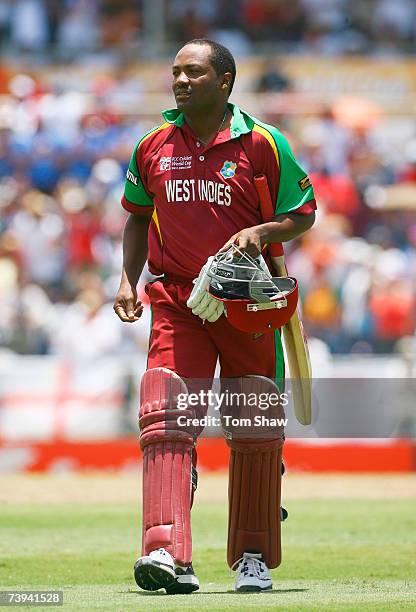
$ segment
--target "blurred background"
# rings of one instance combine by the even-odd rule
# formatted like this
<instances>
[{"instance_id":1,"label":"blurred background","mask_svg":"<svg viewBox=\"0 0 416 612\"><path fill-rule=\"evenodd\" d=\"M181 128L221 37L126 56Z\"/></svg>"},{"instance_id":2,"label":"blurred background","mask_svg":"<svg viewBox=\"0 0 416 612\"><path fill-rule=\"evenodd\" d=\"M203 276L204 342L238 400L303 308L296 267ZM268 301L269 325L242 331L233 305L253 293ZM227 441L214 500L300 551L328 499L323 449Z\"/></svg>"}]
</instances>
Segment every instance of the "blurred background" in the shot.
<instances>
[{"instance_id":1,"label":"blurred background","mask_svg":"<svg viewBox=\"0 0 416 612\"><path fill-rule=\"evenodd\" d=\"M304 323L310 342L315 377L415 378L416 272L416 4L409 0L249 0L0 0L0 469L69 468L95 464L97 452L83 462L79 454L62 456L63 443L122 439L127 445L136 431L137 383L145 368L150 316L147 308L143 320L133 326L120 323L111 310L121 267L121 238L126 216L120 205L125 174L133 147L144 132L160 122L160 110L173 106L170 63L179 46L193 37L210 37L228 46L237 59L237 81L232 100L264 121L277 125L288 137L295 154L312 178L318 205L317 223L311 232L287 247L288 268L301 283ZM413 436L416 431L414 412L405 413L399 427L402 436ZM61 448L61 455L40 459L48 444ZM122 455L118 467L134 462L134 455Z\"/></svg>"}]
</instances>

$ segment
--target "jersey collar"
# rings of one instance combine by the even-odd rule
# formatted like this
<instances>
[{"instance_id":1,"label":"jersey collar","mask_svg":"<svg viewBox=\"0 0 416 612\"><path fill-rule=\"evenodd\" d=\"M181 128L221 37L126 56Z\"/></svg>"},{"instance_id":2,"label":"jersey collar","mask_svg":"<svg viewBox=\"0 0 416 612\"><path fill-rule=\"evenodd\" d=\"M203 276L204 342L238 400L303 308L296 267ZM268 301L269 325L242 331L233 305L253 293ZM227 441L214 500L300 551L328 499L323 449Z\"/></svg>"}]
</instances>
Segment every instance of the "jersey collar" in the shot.
<instances>
[{"instance_id":1,"label":"jersey collar","mask_svg":"<svg viewBox=\"0 0 416 612\"><path fill-rule=\"evenodd\" d=\"M237 105L228 102L228 108L232 111L232 116L230 130L230 134L231 138L237 138L241 135L249 132L253 129L254 121L249 115L240 109ZM169 109L162 112L162 116L166 121L179 127L183 126L185 122L184 114L178 109Z\"/></svg>"}]
</instances>

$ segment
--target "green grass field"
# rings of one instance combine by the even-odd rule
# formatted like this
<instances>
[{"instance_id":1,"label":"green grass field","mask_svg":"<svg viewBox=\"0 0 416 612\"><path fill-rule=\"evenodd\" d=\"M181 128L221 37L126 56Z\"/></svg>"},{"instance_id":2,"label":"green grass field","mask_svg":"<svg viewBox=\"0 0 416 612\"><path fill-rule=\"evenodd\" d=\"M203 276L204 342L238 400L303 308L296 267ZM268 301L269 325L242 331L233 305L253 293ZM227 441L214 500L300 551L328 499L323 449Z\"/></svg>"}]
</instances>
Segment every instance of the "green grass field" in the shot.
<instances>
[{"instance_id":1,"label":"green grass field","mask_svg":"<svg viewBox=\"0 0 416 612\"><path fill-rule=\"evenodd\" d=\"M286 506L291 514L283 527L283 564L273 572L274 588L272 592L257 594L235 594L225 561L226 524L225 477L200 477L201 493L193 512L194 550L194 566L201 583L201 590L196 594L185 596L168 596L161 591L155 594L140 592L132 577L132 567L138 552L138 483L134 476L1 477L0 483L0 589L64 589L64 610L190 610L263 609L278 608L285 610L416 610L416 486L414 477L406 477L398 482L394 477L369 477L363 482L359 476L355 487L353 478L335 477L286 476ZM360 496L353 500L357 489Z\"/></svg>"}]
</instances>

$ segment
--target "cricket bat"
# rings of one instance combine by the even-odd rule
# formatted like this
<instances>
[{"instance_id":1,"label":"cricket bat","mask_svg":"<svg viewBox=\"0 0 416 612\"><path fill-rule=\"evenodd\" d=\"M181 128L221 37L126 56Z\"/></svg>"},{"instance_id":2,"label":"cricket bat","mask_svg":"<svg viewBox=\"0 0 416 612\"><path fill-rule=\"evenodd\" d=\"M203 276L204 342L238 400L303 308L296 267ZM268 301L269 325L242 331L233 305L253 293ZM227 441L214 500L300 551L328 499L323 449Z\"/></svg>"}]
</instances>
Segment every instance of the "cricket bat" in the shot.
<instances>
[{"instance_id":1,"label":"cricket bat","mask_svg":"<svg viewBox=\"0 0 416 612\"><path fill-rule=\"evenodd\" d=\"M293 396L295 416L302 425L311 425L311 386L312 372L307 342L297 308L291 319L283 328L283 335L291 378L294 380L293 387ZM267 181L267 177L263 175L258 175L253 178L259 198L261 212L264 222L271 221L275 214ZM267 245L273 264L278 276L283 277L288 276L284 258L284 251L281 243L275 243Z\"/></svg>"}]
</instances>

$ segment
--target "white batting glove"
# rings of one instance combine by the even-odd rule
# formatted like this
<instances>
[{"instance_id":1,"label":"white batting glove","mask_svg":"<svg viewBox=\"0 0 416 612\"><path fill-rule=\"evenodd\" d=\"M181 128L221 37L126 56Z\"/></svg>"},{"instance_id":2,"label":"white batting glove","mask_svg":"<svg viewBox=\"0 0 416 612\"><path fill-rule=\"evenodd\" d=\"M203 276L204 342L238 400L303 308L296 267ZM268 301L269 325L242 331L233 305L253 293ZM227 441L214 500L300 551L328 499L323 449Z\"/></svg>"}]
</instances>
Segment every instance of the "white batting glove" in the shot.
<instances>
[{"instance_id":1,"label":"white batting glove","mask_svg":"<svg viewBox=\"0 0 416 612\"><path fill-rule=\"evenodd\" d=\"M210 278L207 273L213 259L212 255L204 265L201 270L198 277L194 281L194 286L191 294L187 302L187 306L191 309L193 314L199 316L202 320L206 320L209 322L216 322L224 312L224 306L222 302L214 298L208 293L208 289Z\"/></svg>"}]
</instances>

